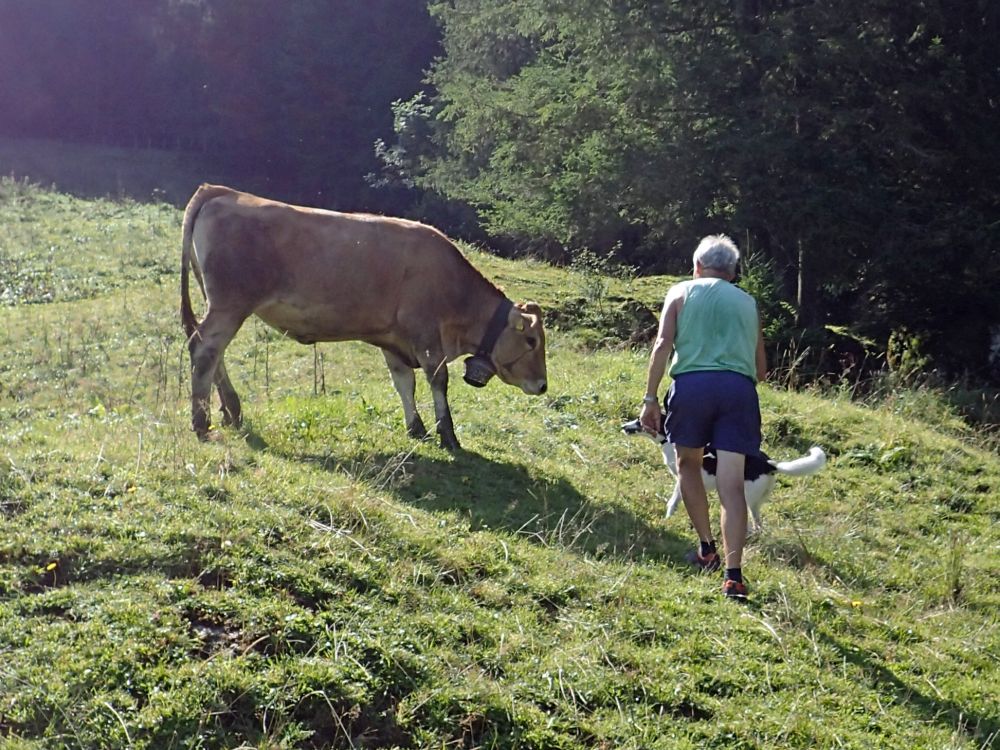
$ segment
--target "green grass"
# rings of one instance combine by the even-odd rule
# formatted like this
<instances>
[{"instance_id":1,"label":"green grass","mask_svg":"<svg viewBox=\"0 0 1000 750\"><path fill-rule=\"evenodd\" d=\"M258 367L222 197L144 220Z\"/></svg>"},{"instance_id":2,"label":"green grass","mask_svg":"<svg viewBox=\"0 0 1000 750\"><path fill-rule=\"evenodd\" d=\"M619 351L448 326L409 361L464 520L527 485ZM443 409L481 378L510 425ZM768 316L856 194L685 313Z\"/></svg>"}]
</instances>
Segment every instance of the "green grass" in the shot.
<instances>
[{"instance_id":1,"label":"green grass","mask_svg":"<svg viewBox=\"0 0 1000 750\"><path fill-rule=\"evenodd\" d=\"M655 310L669 279L611 280L595 295L594 278L538 264L506 261L469 251L477 265L516 298L534 297L555 314L549 337L550 393L534 399L499 384L472 390L453 372L451 397L462 453L406 438L401 411L379 352L358 343L301 347L249 322L231 347L227 366L244 400L248 428L203 445L189 431L187 364L177 313L178 212L171 208L73 199L7 181L0 186L0 257L5 307L0 312L0 746L20 749L85 748L989 748L1000 738L1000 532L1000 459L928 392L861 407L839 394L761 388L767 450L776 457L794 456L818 442L831 460L816 477L781 482L746 555L752 600L745 608L719 599L719 579L693 574L682 561L693 537L684 518L663 516L671 485L651 442L620 436L617 424L633 415L646 377L644 348L595 346L622 322L616 311L632 297ZM426 418L433 412L425 383L417 389ZM573 311L580 298L603 312Z\"/></svg>"}]
</instances>

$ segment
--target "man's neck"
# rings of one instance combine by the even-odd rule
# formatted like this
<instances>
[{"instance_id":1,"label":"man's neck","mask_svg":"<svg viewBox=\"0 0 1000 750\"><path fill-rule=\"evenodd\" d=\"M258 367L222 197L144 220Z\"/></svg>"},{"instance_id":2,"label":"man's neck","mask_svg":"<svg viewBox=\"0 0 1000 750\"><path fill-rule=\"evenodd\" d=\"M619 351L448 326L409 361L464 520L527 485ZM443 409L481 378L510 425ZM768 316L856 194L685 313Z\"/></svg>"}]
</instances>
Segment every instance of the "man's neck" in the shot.
<instances>
[{"instance_id":1,"label":"man's neck","mask_svg":"<svg viewBox=\"0 0 1000 750\"><path fill-rule=\"evenodd\" d=\"M716 278L728 281L732 281L733 276L725 271L715 269L697 268L694 274L694 278Z\"/></svg>"}]
</instances>

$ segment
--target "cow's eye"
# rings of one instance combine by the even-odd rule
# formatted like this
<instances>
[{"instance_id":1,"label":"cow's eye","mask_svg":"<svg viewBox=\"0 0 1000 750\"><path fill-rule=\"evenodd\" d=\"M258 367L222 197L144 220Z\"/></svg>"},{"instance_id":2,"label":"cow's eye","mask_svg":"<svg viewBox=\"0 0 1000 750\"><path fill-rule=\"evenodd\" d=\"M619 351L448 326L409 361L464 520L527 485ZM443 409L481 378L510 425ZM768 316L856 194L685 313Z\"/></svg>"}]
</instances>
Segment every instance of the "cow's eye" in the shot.
<instances>
[{"instance_id":1,"label":"cow's eye","mask_svg":"<svg viewBox=\"0 0 1000 750\"><path fill-rule=\"evenodd\" d=\"M528 345L530 349L535 349L538 343L536 338L529 336L525 338Z\"/></svg>"}]
</instances>

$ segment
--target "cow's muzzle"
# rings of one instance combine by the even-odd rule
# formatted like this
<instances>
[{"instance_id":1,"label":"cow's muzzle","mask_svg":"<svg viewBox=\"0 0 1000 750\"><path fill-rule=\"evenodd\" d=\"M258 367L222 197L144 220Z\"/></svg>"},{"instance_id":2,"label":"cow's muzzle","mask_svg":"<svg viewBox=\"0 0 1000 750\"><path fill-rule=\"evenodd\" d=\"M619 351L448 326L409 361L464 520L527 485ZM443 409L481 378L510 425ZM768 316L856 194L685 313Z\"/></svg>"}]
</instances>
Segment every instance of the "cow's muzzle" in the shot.
<instances>
[{"instance_id":1,"label":"cow's muzzle","mask_svg":"<svg viewBox=\"0 0 1000 750\"><path fill-rule=\"evenodd\" d=\"M465 361L465 365L464 378L465 382L474 387L482 387L486 386L489 380L496 375L496 370L490 359L484 356L478 354L468 357Z\"/></svg>"}]
</instances>

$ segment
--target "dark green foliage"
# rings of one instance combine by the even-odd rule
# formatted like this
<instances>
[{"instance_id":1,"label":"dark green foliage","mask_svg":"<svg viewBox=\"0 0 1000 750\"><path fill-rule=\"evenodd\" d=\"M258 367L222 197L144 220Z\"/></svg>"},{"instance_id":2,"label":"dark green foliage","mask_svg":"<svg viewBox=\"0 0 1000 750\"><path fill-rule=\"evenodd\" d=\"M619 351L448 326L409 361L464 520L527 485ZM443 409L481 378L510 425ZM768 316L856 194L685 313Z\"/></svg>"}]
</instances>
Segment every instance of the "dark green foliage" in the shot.
<instances>
[{"instance_id":1,"label":"dark green foliage","mask_svg":"<svg viewBox=\"0 0 1000 750\"><path fill-rule=\"evenodd\" d=\"M998 145L993 134L1000 104L1000 51L989 41L1000 28L1000 12L994 3L819 1L740 0L673 4L460 0L430 4L443 29L445 54L430 71L431 90L411 112L422 136L394 154L416 184L476 207L490 232L561 257L587 247L603 254L620 242L628 262L672 272L686 267L699 234L720 230L749 241L780 275L780 298L793 304L797 326L847 325L884 343L893 330L905 325L924 336L935 365L955 370L985 366L988 322L1000 318Z\"/></svg>"}]
</instances>

